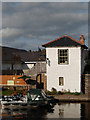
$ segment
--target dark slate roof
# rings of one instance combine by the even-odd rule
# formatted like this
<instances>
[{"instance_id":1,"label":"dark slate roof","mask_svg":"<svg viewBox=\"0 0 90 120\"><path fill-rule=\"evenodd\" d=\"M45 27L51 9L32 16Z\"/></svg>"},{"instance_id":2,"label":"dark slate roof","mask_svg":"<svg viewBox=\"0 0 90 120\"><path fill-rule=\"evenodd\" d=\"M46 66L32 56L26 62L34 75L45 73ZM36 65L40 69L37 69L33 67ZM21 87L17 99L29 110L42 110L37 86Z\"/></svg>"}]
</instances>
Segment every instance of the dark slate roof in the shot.
<instances>
[{"instance_id":1,"label":"dark slate roof","mask_svg":"<svg viewBox=\"0 0 90 120\"><path fill-rule=\"evenodd\" d=\"M18 63L19 62L20 64L21 60L21 57L16 54L18 52L27 52L24 50L13 48L2 46L0 46L1 49L0 49L2 57L2 62L9 63Z\"/></svg>"},{"instance_id":2,"label":"dark slate roof","mask_svg":"<svg viewBox=\"0 0 90 120\"><path fill-rule=\"evenodd\" d=\"M22 61L27 62L31 62L35 61L33 62L38 61L45 61L46 57L45 59L46 55L45 57L45 53L44 53L41 51L42 52L38 51L30 51L32 52L27 51L27 53L22 53L24 52L20 53L17 53L17 55L21 56Z\"/></svg>"},{"instance_id":3,"label":"dark slate roof","mask_svg":"<svg viewBox=\"0 0 90 120\"><path fill-rule=\"evenodd\" d=\"M68 46L83 46L84 48L88 48L86 46L81 44L82 43L74 39L69 36L63 36L57 39L42 45L44 47L58 47L63 46L61 47Z\"/></svg>"},{"instance_id":4,"label":"dark slate roof","mask_svg":"<svg viewBox=\"0 0 90 120\"><path fill-rule=\"evenodd\" d=\"M20 49L13 48L7 47L2 47L1 45L0 50L0 52L2 56L2 62L7 63L11 63L12 62L16 63L20 62L18 63L25 62L31 62L35 61L33 62L38 61L45 61L46 57L45 59L46 55L45 57L45 52L41 51L30 51L32 52Z\"/></svg>"}]
</instances>

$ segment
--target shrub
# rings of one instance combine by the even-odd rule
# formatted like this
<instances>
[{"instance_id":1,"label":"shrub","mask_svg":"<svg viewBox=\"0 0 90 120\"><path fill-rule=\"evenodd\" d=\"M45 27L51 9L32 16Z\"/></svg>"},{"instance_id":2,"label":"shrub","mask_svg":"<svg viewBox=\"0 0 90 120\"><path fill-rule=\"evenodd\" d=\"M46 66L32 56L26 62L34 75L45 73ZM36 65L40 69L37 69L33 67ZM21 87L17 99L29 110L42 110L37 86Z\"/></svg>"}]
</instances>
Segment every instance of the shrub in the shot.
<instances>
[{"instance_id":1,"label":"shrub","mask_svg":"<svg viewBox=\"0 0 90 120\"><path fill-rule=\"evenodd\" d=\"M66 95L70 95L72 93L68 92L63 93Z\"/></svg>"},{"instance_id":2,"label":"shrub","mask_svg":"<svg viewBox=\"0 0 90 120\"><path fill-rule=\"evenodd\" d=\"M65 94L61 91L58 91L59 96L60 95L61 95Z\"/></svg>"},{"instance_id":3,"label":"shrub","mask_svg":"<svg viewBox=\"0 0 90 120\"><path fill-rule=\"evenodd\" d=\"M46 91L47 96L48 95L51 95L51 92L50 91Z\"/></svg>"},{"instance_id":4,"label":"shrub","mask_svg":"<svg viewBox=\"0 0 90 120\"><path fill-rule=\"evenodd\" d=\"M58 94L56 89L54 88L52 88L51 91L46 91L46 94L49 95L53 95Z\"/></svg>"},{"instance_id":5,"label":"shrub","mask_svg":"<svg viewBox=\"0 0 90 120\"><path fill-rule=\"evenodd\" d=\"M68 91L67 91L63 89L61 90L63 91L58 91L54 88L52 88L51 91L47 91L46 94L49 95L64 95L62 94L69 95L79 95L84 93L80 93L75 90L75 92L70 92L69 88Z\"/></svg>"},{"instance_id":6,"label":"shrub","mask_svg":"<svg viewBox=\"0 0 90 120\"><path fill-rule=\"evenodd\" d=\"M76 95L80 95L80 93L79 92L75 92L72 94Z\"/></svg>"},{"instance_id":7,"label":"shrub","mask_svg":"<svg viewBox=\"0 0 90 120\"><path fill-rule=\"evenodd\" d=\"M51 90L52 92L56 92L58 91L54 88L52 88Z\"/></svg>"},{"instance_id":8,"label":"shrub","mask_svg":"<svg viewBox=\"0 0 90 120\"><path fill-rule=\"evenodd\" d=\"M57 94L57 90L54 88L51 89L51 94L53 95Z\"/></svg>"},{"instance_id":9,"label":"shrub","mask_svg":"<svg viewBox=\"0 0 90 120\"><path fill-rule=\"evenodd\" d=\"M15 92L11 89L9 90L4 90L2 91L2 95L10 95L14 93Z\"/></svg>"},{"instance_id":10,"label":"shrub","mask_svg":"<svg viewBox=\"0 0 90 120\"><path fill-rule=\"evenodd\" d=\"M57 94L57 91L51 91L51 95L53 95Z\"/></svg>"}]
</instances>

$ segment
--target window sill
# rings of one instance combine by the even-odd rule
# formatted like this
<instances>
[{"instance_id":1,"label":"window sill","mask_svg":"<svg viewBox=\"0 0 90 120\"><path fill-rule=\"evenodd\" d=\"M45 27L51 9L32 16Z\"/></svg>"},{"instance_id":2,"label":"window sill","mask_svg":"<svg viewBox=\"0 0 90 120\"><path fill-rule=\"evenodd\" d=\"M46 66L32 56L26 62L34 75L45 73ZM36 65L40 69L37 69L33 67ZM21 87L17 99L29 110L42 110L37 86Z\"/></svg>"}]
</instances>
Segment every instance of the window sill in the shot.
<instances>
[{"instance_id":1,"label":"window sill","mask_svg":"<svg viewBox=\"0 0 90 120\"><path fill-rule=\"evenodd\" d=\"M61 64L58 63L58 65L65 65L69 65L69 63L64 63L66 64L62 63L63 64L59 63Z\"/></svg>"}]
</instances>

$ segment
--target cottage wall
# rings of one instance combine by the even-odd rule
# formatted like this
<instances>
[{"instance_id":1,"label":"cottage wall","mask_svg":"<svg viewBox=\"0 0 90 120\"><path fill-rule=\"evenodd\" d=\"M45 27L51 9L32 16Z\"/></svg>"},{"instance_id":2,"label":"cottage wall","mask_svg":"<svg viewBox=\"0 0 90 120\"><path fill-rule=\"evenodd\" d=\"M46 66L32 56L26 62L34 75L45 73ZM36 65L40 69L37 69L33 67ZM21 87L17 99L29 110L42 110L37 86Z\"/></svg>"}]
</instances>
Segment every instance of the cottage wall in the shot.
<instances>
[{"instance_id":1,"label":"cottage wall","mask_svg":"<svg viewBox=\"0 0 90 120\"><path fill-rule=\"evenodd\" d=\"M58 91L62 91L63 89L68 91L69 89L72 92L76 92L74 91L80 92L81 90L81 47L55 47L57 48L53 47L48 48L50 47L46 48L46 58L50 59L49 60L49 65L47 61L47 90L51 90L53 87L57 89ZM68 49L69 55L68 54L69 60L69 64L62 65L58 64L58 49ZM63 77L64 79L64 85L62 86L59 85L59 77Z\"/></svg>"}]
</instances>

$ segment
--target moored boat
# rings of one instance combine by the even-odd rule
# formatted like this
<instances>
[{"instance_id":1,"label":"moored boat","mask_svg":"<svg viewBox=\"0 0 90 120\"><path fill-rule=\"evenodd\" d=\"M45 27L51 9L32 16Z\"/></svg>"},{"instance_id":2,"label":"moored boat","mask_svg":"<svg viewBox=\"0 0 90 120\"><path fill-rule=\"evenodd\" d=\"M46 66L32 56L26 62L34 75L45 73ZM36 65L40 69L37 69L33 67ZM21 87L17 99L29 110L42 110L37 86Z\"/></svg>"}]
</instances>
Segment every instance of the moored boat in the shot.
<instances>
[{"instance_id":1,"label":"moored boat","mask_svg":"<svg viewBox=\"0 0 90 120\"><path fill-rule=\"evenodd\" d=\"M52 105L55 101L54 97L48 97L43 90L39 89L29 89L31 90L27 91L27 95L22 96L22 95L8 96L2 96L1 103L3 106L18 105L26 106L29 105L42 107L42 106L46 107L44 106L52 106Z\"/></svg>"}]
</instances>

